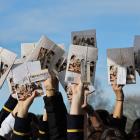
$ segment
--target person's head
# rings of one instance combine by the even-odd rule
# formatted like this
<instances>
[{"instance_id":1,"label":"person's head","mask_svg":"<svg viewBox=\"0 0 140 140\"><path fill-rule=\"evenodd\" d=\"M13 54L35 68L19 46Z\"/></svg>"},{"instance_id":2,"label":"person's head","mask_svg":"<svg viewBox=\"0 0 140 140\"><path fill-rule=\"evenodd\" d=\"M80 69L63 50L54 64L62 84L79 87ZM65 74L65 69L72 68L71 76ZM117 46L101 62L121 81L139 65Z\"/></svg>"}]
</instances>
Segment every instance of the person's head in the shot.
<instances>
[{"instance_id":1,"label":"person's head","mask_svg":"<svg viewBox=\"0 0 140 140\"><path fill-rule=\"evenodd\" d=\"M20 89L21 91L22 92L26 91L26 86L25 85L21 85Z\"/></svg>"},{"instance_id":2,"label":"person's head","mask_svg":"<svg viewBox=\"0 0 140 140\"><path fill-rule=\"evenodd\" d=\"M43 53L45 50L46 49L42 47L41 46L40 53Z\"/></svg>"},{"instance_id":3,"label":"person's head","mask_svg":"<svg viewBox=\"0 0 140 140\"><path fill-rule=\"evenodd\" d=\"M13 79L14 78L10 78L10 80L9 80L11 84L14 84Z\"/></svg>"},{"instance_id":4,"label":"person's head","mask_svg":"<svg viewBox=\"0 0 140 140\"><path fill-rule=\"evenodd\" d=\"M52 57L53 56L55 55L54 51L51 50L49 53Z\"/></svg>"},{"instance_id":5,"label":"person's head","mask_svg":"<svg viewBox=\"0 0 140 140\"><path fill-rule=\"evenodd\" d=\"M67 92L67 97L70 103L71 103L72 99L72 91L70 85L66 85L65 88L66 94Z\"/></svg>"},{"instance_id":6,"label":"person's head","mask_svg":"<svg viewBox=\"0 0 140 140\"><path fill-rule=\"evenodd\" d=\"M86 38L82 37L81 42L84 43L85 43L85 39Z\"/></svg>"},{"instance_id":7,"label":"person's head","mask_svg":"<svg viewBox=\"0 0 140 140\"><path fill-rule=\"evenodd\" d=\"M129 71L129 75L130 74L134 73L134 69L133 66L129 66L128 71Z\"/></svg>"},{"instance_id":8,"label":"person's head","mask_svg":"<svg viewBox=\"0 0 140 140\"><path fill-rule=\"evenodd\" d=\"M73 43L74 45L78 45L79 41L78 37L76 36L74 36L73 39Z\"/></svg>"},{"instance_id":9,"label":"person's head","mask_svg":"<svg viewBox=\"0 0 140 140\"><path fill-rule=\"evenodd\" d=\"M117 67L113 66L110 66L110 80L111 82L115 82L115 81L117 78Z\"/></svg>"},{"instance_id":10,"label":"person's head","mask_svg":"<svg viewBox=\"0 0 140 140\"><path fill-rule=\"evenodd\" d=\"M73 55L71 56L71 60L73 60L77 57L74 55Z\"/></svg>"},{"instance_id":11,"label":"person's head","mask_svg":"<svg viewBox=\"0 0 140 140\"><path fill-rule=\"evenodd\" d=\"M92 36L90 42L93 47L95 45L95 41L93 37Z\"/></svg>"},{"instance_id":12,"label":"person's head","mask_svg":"<svg viewBox=\"0 0 140 140\"><path fill-rule=\"evenodd\" d=\"M86 42L88 46L89 45L92 44L90 42L90 38L87 38Z\"/></svg>"},{"instance_id":13,"label":"person's head","mask_svg":"<svg viewBox=\"0 0 140 140\"><path fill-rule=\"evenodd\" d=\"M6 65L5 63L4 68L7 69L8 67L7 63Z\"/></svg>"},{"instance_id":14,"label":"person's head","mask_svg":"<svg viewBox=\"0 0 140 140\"><path fill-rule=\"evenodd\" d=\"M12 92L15 93L16 92L15 87L16 86L12 86Z\"/></svg>"},{"instance_id":15,"label":"person's head","mask_svg":"<svg viewBox=\"0 0 140 140\"><path fill-rule=\"evenodd\" d=\"M16 90L19 89L19 84L16 84L15 86Z\"/></svg>"},{"instance_id":16,"label":"person's head","mask_svg":"<svg viewBox=\"0 0 140 140\"><path fill-rule=\"evenodd\" d=\"M110 126L110 115L108 111L101 109L97 110L96 111L97 115L98 114L102 121L104 125L109 126Z\"/></svg>"},{"instance_id":17,"label":"person's head","mask_svg":"<svg viewBox=\"0 0 140 140\"><path fill-rule=\"evenodd\" d=\"M127 140L126 137L125 133L119 130L120 129L112 128L109 128L105 129L101 136L100 140Z\"/></svg>"},{"instance_id":18,"label":"person's head","mask_svg":"<svg viewBox=\"0 0 140 140\"><path fill-rule=\"evenodd\" d=\"M128 135L128 138L131 140L140 140L140 118L138 119L136 119L133 124L130 132Z\"/></svg>"},{"instance_id":19,"label":"person's head","mask_svg":"<svg viewBox=\"0 0 140 140\"><path fill-rule=\"evenodd\" d=\"M41 122L42 116L41 116L39 121L38 117L36 115L30 112L28 113L28 117L30 120L30 134L32 138L32 139L37 140L38 134L39 122L40 120Z\"/></svg>"},{"instance_id":20,"label":"person's head","mask_svg":"<svg viewBox=\"0 0 140 140\"><path fill-rule=\"evenodd\" d=\"M100 140L101 135L101 131L97 131L93 130L92 134L91 132L87 139L88 140Z\"/></svg>"},{"instance_id":21,"label":"person's head","mask_svg":"<svg viewBox=\"0 0 140 140\"><path fill-rule=\"evenodd\" d=\"M90 63L90 66L94 66L95 64L94 60L93 62L92 60Z\"/></svg>"},{"instance_id":22,"label":"person's head","mask_svg":"<svg viewBox=\"0 0 140 140\"><path fill-rule=\"evenodd\" d=\"M117 69L115 66L110 66L110 72L111 74L115 74Z\"/></svg>"},{"instance_id":23,"label":"person's head","mask_svg":"<svg viewBox=\"0 0 140 140\"><path fill-rule=\"evenodd\" d=\"M60 68L59 67L61 63L61 59L59 59L56 64L56 68Z\"/></svg>"}]
</instances>

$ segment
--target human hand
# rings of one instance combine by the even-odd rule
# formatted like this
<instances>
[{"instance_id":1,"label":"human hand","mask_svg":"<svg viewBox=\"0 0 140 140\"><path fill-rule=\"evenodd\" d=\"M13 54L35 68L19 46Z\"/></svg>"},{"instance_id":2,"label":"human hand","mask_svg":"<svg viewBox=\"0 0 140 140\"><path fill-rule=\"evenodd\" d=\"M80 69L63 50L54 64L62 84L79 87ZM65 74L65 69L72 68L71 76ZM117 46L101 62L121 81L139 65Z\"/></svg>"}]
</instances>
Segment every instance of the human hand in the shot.
<instances>
[{"instance_id":1,"label":"human hand","mask_svg":"<svg viewBox=\"0 0 140 140\"><path fill-rule=\"evenodd\" d=\"M34 99L37 95L35 91L34 91L32 95L29 95L28 93L28 97L24 100L19 100L18 105L18 112L17 116L21 118L23 118L27 117L28 111L31 104L33 103Z\"/></svg>"},{"instance_id":2,"label":"human hand","mask_svg":"<svg viewBox=\"0 0 140 140\"><path fill-rule=\"evenodd\" d=\"M83 104L83 99L84 95L83 92L84 94L83 87L83 83L81 83L80 79L78 84L71 84L72 98L71 106L70 113L70 114L77 115L78 114L82 114L83 112L81 108L82 102Z\"/></svg>"},{"instance_id":3,"label":"human hand","mask_svg":"<svg viewBox=\"0 0 140 140\"><path fill-rule=\"evenodd\" d=\"M125 100L124 99L123 88L122 90L123 86L123 85L112 84L112 88L115 93L116 97L116 100L121 101Z\"/></svg>"},{"instance_id":4,"label":"human hand","mask_svg":"<svg viewBox=\"0 0 140 140\"><path fill-rule=\"evenodd\" d=\"M46 80L44 82L45 87L47 92L46 93L46 94L48 97L53 96L55 95L55 91L58 91L59 89L58 81L55 75L54 74L50 74L50 77Z\"/></svg>"}]
</instances>

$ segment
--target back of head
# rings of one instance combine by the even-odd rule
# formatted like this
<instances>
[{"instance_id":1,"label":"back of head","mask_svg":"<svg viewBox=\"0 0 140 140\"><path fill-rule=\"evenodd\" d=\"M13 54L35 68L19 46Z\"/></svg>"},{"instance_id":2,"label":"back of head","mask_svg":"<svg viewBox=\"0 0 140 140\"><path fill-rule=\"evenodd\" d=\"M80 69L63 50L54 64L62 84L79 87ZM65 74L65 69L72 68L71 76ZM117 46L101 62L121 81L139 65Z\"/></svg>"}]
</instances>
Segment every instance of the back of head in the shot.
<instances>
[{"instance_id":1,"label":"back of head","mask_svg":"<svg viewBox=\"0 0 140 140\"><path fill-rule=\"evenodd\" d=\"M133 124L130 132L128 135L128 138L131 140L140 140L140 118L138 119L136 119Z\"/></svg>"},{"instance_id":2,"label":"back of head","mask_svg":"<svg viewBox=\"0 0 140 140\"><path fill-rule=\"evenodd\" d=\"M115 128L107 128L109 129L105 129L101 136L101 139L99 140L127 140L124 132L122 132L119 130Z\"/></svg>"},{"instance_id":3,"label":"back of head","mask_svg":"<svg viewBox=\"0 0 140 140\"><path fill-rule=\"evenodd\" d=\"M140 130L140 118L135 120L131 129L131 133L132 132Z\"/></svg>"},{"instance_id":4,"label":"back of head","mask_svg":"<svg viewBox=\"0 0 140 140\"><path fill-rule=\"evenodd\" d=\"M100 139L102 132L100 131L95 131L89 135L87 140L100 140Z\"/></svg>"},{"instance_id":5,"label":"back of head","mask_svg":"<svg viewBox=\"0 0 140 140\"><path fill-rule=\"evenodd\" d=\"M110 115L108 111L104 110L96 110L97 115L98 114L104 125L109 126L110 126Z\"/></svg>"}]
</instances>

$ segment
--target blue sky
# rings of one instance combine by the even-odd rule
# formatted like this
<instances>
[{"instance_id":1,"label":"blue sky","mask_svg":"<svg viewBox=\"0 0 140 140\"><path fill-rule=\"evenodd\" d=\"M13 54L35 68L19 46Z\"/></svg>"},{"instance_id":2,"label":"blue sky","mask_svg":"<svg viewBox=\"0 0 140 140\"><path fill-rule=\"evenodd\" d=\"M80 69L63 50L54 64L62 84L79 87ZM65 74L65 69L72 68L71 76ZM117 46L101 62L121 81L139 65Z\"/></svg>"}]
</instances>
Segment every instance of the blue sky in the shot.
<instances>
[{"instance_id":1,"label":"blue sky","mask_svg":"<svg viewBox=\"0 0 140 140\"><path fill-rule=\"evenodd\" d=\"M52 0L37 0L39 1L32 0L28 1L10 0L0 0L0 45L15 52L20 56L20 42L31 42L38 41L41 35L44 34L46 35L57 43L64 43L67 50L71 40L71 32L74 31L89 29L96 29L97 37L97 43L99 50L99 58L97 63L96 78L100 80L104 93L105 98L109 98L112 102L114 98L113 93L110 87L107 82L106 56L106 48L127 47L132 47L133 45L134 35L140 34L140 0L116 0L118 1L110 0ZM137 76L137 85L127 85L124 89L125 95L132 94L139 94L140 77ZM6 99L9 95L6 81L4 85L0 92L0 104L1 108ZM31 109L32 112L41 113L43 107L42 98L36 100ZM35 108L38 107L38 109Z\"/></svg>"}]
</instances>

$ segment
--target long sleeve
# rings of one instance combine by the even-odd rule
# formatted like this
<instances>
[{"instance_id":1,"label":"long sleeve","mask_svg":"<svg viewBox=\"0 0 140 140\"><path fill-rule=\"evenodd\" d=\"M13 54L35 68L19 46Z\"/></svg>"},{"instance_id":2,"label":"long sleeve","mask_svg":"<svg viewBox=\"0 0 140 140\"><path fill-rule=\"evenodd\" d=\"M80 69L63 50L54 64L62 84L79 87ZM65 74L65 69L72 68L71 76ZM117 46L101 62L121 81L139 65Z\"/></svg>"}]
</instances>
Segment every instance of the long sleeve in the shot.
<instances>
[{"instance_id":1,"label":"long sleeve","mask_svg":"<svg viewBox=\"0 0 140 140\"><path fill-rule=\"evenodd\" d=\"M0 136L2 136L6 138L8 138L8 136L10 133L10 131L11 133L14 127L15 121L15 119L11 113L10 113L4 121L2 122L0 130Z\"/></svg>"},{"instance_id":2,"label":"long sleeve","mask_svg":"<svg viewBox=\"0 0 140 140\"><path fill-rule=\"evenodd\" d=\"M49 137L50 139L48 140L66 140L67 134L67 117L66 119L67 113L66 108L63 101L62 95L60 93L56 93L56 95L51 97L47 97L45 96L44 98L45 106L47 113L48 117L48 121Z\"/></svg>"},{"instance_id":3,"label":"long sleeve","mask_svg":"<svg viewBox=\"0 0 140 140\"><path fill-rule=\"evenodd\" d=\"M4 137L0 136L0 140L6 140Z\"/></svg>"},{"instance_id":4,"label":"long sleeve","mask_svg":"<svg viewBox=\"0 0 140 140\"><path fill-rule=\"evenodd\" d=\"M0 125L1 125L3 121L13 110L17 104L17 100L15 99L10 95L8 99L4 105L0 113Z\"/></svg>"},{"instance_id":5,"label":"long sleeve","mask_svg":"<svg viewBox=\"0 0 140 140\"><path fill-rule=\"evenodd\" d=\"M68 115L67 118L67 140L83 140L84 138L84 115Z\"/></svg>"},{"instance_id":6,"label":"long sleeve","mask_svg":"<svg viewBox=\"0 0 140 140\"><path fill-rule=\"evenodd\" d=\"M121 130L121 131L125 131L125 130L127 119L125 116L123 116L120 118L113 118L113 115L111 115L110 119L111 117L110 121L111 119L111 123L112 127L114 127Z\"/></svg>"},{"instance_id":7,"label":"long sleeve","mask_svg":"<svg viewBox=\"0 0 140 140\"><path fill-rule=\"evenodd\" d=\"M49 136L48 127L48 122L46 121L42 121L42 117L41 120L39 122L39 131L38 129L39 136L39 140L49 140Z\"/></svg>"},{"instance_id":8,"label":"long sleeve","mask_svg":"<svg viewBox=\"0 0 140 140\"><path fill-rule=\"evenodd\" d=\"M13 131L13 140L29 140L31 135L30 134L30 121L29 117L25 118L21 118L17 117L15 119L15 123Z\"/></svg>"}]
</instances>

